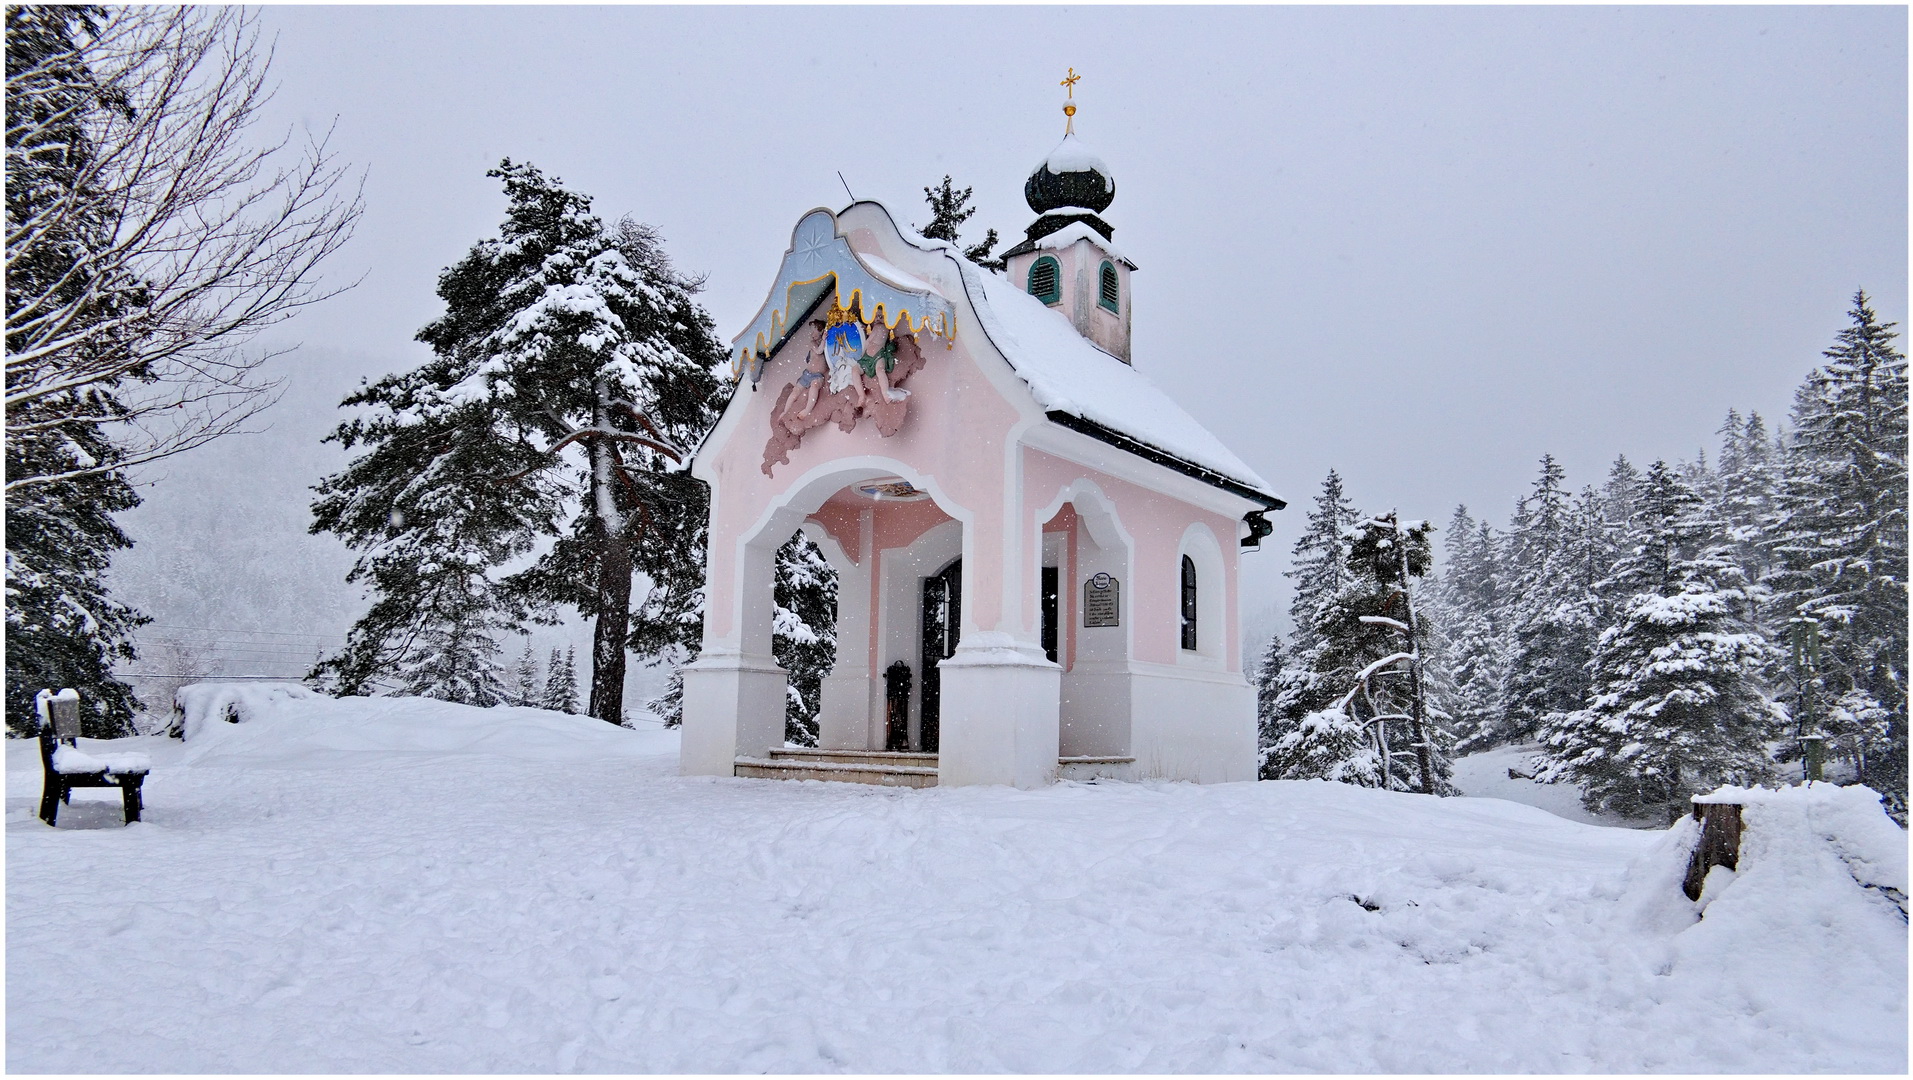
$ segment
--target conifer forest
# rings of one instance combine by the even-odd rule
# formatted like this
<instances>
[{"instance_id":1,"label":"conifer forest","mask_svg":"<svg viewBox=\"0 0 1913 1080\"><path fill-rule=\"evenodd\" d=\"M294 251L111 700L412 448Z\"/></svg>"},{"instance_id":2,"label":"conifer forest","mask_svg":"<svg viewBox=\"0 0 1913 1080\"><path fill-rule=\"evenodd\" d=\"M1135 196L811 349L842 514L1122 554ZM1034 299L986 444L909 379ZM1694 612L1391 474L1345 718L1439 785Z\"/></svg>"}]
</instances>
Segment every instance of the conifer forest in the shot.
<instances>
[{"instance_id":1,"label":"conifer forest","mask_svg":"<svg viewBox=\"0 0 1913 1080\"><path fill-rule=\"evenodd\" d=\"M1307 530L1293 547L1291 633L1267 642L1257 676L1264 778L1321 778L1406 790L1441 790L1451 757L1508 744L1533 744L1537 779L1574 782L1589 808L1639 820L1681 813L1692 793L1800 776L1810 754L1826 776L1875 787L1903 821L1907 787L1907 364L1892 323L1882 323L1861 291L1833 341L1796 391L1789 417L1773 428L1759 413L1727 412L1712 460L1634 462L1620 454L1600 482L1575 485L1551 456L1542 457L1531 489L1516 499L1505 525L1458 505L1443 527L1367 517L1331 469L1307 512ZM1437 570L1428 554L1434 531L1443 554Z\"/></svg>"}]
</instances>

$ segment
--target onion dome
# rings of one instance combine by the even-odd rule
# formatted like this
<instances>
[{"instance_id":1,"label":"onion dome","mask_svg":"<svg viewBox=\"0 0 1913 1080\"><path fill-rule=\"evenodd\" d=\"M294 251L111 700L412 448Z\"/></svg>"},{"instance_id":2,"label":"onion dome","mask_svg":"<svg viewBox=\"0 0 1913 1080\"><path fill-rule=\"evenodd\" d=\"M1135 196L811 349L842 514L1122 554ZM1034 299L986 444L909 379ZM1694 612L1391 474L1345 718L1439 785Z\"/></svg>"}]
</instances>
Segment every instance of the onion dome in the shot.
<instances>
[{"instance_id":1,"label":"onion dome","mask_svg":"<svg viewBox=\"0 0 1913 1080\"><path fill-rule=\"evenodd\" d=\"M1113 177L1105 162L1071 132L1031 173L1025 185L1026 202L1038 215L1065 208L1080 208L1096 213L1103 211L1113 202L1115 187Z\"/></svg>"}]
</instances>

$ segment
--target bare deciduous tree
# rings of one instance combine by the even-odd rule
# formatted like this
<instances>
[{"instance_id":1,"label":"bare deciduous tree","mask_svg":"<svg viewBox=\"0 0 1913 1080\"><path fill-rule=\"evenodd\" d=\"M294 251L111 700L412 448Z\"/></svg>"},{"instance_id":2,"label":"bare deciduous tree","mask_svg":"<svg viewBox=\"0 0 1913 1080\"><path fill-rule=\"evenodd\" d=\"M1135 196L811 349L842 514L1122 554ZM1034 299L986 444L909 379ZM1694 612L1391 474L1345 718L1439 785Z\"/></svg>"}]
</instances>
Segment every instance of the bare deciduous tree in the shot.
<instances>
[{"instance_id":1,"label":"bare deciduous tree","mask_svg":"<svg viewBox=\"0 0 1913 1080\"><path fill-rule=\"evenodd\" d=\"M276 398L276 384L262 368L273 353L247 348L258 332L341 290L320 285L317 267L348 240L362 209L359 191L322 134L255 143L247 138L267 99L271 48L260 44L255 16L233 7L87 8L84 16L59 16L73 33L40 35L41 50L16 50L16 31L31 32L32 9L8 9L7 183L36 185L7 202L6 408L8 438L60 436L67 425L106 425L119 452L111 461L80 455L61 470L6 478L7 492L118 470L182 452L236 429Z\"/></svg>"}]
</instances>

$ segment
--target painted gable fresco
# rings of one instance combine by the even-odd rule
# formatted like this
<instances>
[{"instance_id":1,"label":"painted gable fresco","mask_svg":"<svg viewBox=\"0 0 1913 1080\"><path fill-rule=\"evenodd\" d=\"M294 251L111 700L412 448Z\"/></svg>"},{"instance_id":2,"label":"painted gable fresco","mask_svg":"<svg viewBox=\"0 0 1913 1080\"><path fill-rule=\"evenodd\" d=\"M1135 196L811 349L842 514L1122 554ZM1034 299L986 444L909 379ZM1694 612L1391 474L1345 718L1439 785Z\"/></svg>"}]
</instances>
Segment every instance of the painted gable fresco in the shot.
<instances>
[{"instance_id":1,"label":"painted gable fresco","mask_svg":"<svg viewBox=\"0 0 1913 1080\"><path fill-rule=\"evenodd\" d=\"M954 307L928 284L871 255L858 255L836 231L834 216L818 209L800 220L779 272L783 295L779 305L776 292L738 339L741 347L733 360L734 374L758 387L771 356L786 348L802 350L798 374L781 388L771 416L762 469L768 477L777 464L787 464L806 432L831 422L847 433L867 416L885 438L900 431L908 412L909 389L904 385L926 362L919 340L938 337L946 350L956 334Z\"/></svg>"},{"instance_id":2,"label":"painted gable fresco","mask_svg":"<svg viewBox=\"0 0 1913 1080\"><path fill-rule=\"evenodd\" d=\"M891 330L882 319L882 308L868 324L858 316L855 299L850 312L834 305L825 317L811 319L795 338L805 347L804 364L795 379L784 385L770 414L770 431L761 468L767 476L799 446L806 432L832 422L845 432L853 430L860 419L868 417L885 438L900 431L908 411L909 389L903 384L926 363L915 334Z\"/></svg>"}]
</instances>

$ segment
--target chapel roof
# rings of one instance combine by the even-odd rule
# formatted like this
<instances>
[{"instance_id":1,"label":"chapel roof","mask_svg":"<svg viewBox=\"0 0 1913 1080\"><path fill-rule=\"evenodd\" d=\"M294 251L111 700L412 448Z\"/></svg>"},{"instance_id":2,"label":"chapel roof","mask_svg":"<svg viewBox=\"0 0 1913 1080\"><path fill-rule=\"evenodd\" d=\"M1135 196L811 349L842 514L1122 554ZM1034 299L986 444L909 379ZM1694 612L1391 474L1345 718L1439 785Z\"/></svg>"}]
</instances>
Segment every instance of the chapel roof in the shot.
<instances>
[{"instance_id":1,"label":"chapel roof","mask_svg":"<svg viewBox=\"0 0 1913 1080\"><path fill-rule=\"evenodd\" d=\"M1052 420L1160 464L1193 466L1198 478L1249 497L1284 505L1261 477L1143 373L1084 338L1063 315L1000 275L978 267L949 249L961 269L963 284L986 334ZM925 246L941 246L907 233L905 238Z\"/></svg>"},{"instance_id":2,"label":"chapel roof","mask_svg":"<svg viewBox=\"0 0 1913 1080\"><path fill-rule=\"evenodd\" d=\"M1008 278L971 263L954 244L926 238L897 224L898 219L881 203L865 199L836 214L820 207L801 218L772 293L752 323L734 338L735 373L755 386L765 364L812 308L834 295L845 306L858 294L866 304L881 303L888 323L908 321L917 333L958 333L952 301L959 299L947 270L952 264L985 336L1028 389L1050 422L1277 510L1285 504L1255 472L1139 370L1083 337L1063 314L1015 286ZM950 260L942 269L907 258L905 266L850 246L838 232L840 219L862 206L874 207L909 248Z\"/></svg>"}]
</instances>

